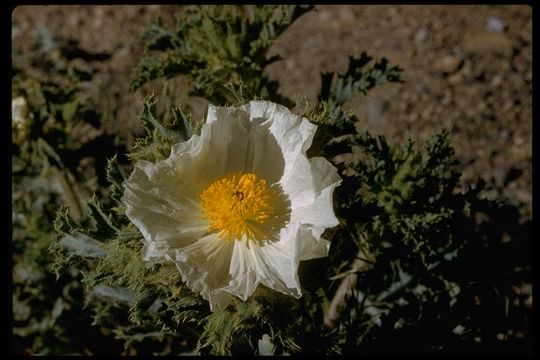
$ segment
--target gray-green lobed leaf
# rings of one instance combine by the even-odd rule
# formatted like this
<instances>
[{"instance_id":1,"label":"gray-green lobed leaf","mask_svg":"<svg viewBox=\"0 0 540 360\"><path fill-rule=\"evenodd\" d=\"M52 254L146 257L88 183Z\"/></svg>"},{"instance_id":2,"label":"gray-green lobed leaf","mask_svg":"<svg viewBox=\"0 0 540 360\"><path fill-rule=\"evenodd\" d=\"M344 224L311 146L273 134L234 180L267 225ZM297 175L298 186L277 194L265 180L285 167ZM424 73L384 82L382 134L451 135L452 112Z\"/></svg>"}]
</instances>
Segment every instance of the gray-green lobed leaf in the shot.
<instances>
[{"instance_id":1,"label":"gray-green lobed leaf","mask_svg":"<svg viewBox=\"0 0 540 360\"><path fill-rule=\"evenodd\" d=\"M81 233L76 233L74 234L67 234L63 236L59 242L59 244L67 249L71 253L78 256L94 258L100 258L104 257L108 254L103 247L101 242Z\"/></svg>"}]
</instances>

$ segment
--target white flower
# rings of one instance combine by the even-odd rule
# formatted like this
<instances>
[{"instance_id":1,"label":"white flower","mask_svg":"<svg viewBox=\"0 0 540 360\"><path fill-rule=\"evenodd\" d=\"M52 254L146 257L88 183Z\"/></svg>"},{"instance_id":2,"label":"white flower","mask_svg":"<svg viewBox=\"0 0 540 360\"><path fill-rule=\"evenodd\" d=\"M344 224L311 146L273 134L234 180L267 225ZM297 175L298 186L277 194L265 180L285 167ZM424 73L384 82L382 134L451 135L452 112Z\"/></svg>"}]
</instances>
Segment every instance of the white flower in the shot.
<instances>
[{"instance_id":1,"label":"white flower","mask_svg":"<svg viewBox=\"0 0 540 360\"><path fill-rule=\"evenodd\" d=\"M27 120L26 120L28 113L28 108L27 103L24 97L20 96L13 99L12 100L12 122L18 125L20 124L24 124Z\"/></svg>"},{"instance_id":2,"label":"white flower","mask_svg":"<svg viewBox=\"0 0 540 360\"><path fill-rule=\"evenodd\" d=\"M27 103L25 97L20 96L12 99L12 138L14 143L19 144L23 142L25 138L28 133L29 119L29 112Z\"/></svg>"},{"instance_id":3,"label":"white flower","mask_svg":"<svg viewBox=\"0 0 540 360\"><path fill-rule=\"evenodd\" d=\"M332 195L334 189L341 181L335 168L323 157L307 158L306 151L310 146L317 127L304 118L295 115L283 106L265 101L253 101L241 107L209 107L207 119L200 136L195 135L188 141L174 145L168 158L155 164L147 161L136 163L133 173L125 183L124 201L127 205L126 215L139 229L144 237L143 258L150 262L174 262L188 286L209 301L213 310L228 305L231 293L246 301L259 284L299 298L301 291L297 273L299 261L326 256L330 242L321 238L322 231L339 224L333 210Z\"/></svg>"}]
</instances>

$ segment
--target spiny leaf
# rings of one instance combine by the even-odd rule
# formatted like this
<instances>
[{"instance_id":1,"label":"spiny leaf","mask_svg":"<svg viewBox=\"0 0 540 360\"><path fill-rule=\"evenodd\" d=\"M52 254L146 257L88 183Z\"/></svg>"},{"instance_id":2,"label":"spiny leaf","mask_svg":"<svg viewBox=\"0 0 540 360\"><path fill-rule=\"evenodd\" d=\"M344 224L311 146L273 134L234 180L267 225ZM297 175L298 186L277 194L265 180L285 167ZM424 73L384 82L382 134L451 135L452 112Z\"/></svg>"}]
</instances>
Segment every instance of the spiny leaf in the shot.
<instances>
[{"instance_id":1,"label":"spiny leaf","mask_svg":"<svg viewBox=\"0 0 540 360\"><path fill-rule=\"evenodd\" d=\"M122 182L123 184L124 179L119 169L117 159L117 154L112 159L108 159L106 171L106 177L110 184L111 194L111 198L118 204L123 194Z\"/></svg>"},{"instance_id":2,"label":"spiny leaf","mask_svg":"<svg viewBox=\"0 0 540 360\"><path fill-rule=\"evenodd\" d=\"M153 95L148 95L143 101L143 108L139 116L139 117L144 128L149 132L154 129L158 132L160 136L167 140L174 142L178 142L180 140L178 134L160 124L155 118L155 109L157 100L155 99Z\"/></svg>"},{"instance_id":3,"label":"spiny leaf","mask_svg":"<svg viewBox=\"0 0 540 360\"><path fill-rule=\"evenodd\" d=\"M94 276L85 280L92 286L96 283L101 282L107 282L111 284L116 284L121 286L125 286L132 290L139 289L147 282L148 271L146 265L141 256L140 251L142 244L136 241L132 241L126 242L119 239L114 239L102 245L108 254L100 260L97 265Z\"/></svg>"},{"instance_id":4,"label":"spiny leaf","mask_svg":"<svg viewBox=\"0 0 540 360\"><path fill-rule=\"evenodd\" d=\"M60 209L56 212L55 217L53 224L54 229L58 233L72 233L79 229L79 227L73 220L69 215L69 209L66 205L61 205Z\"/></svg>"},{"instance_id":5,"label":"spiny leaf","mask_svg":"<svg viewBox=\"0 0 540 360\"><path fill-rule=\"evenodd\" d=\"M93 236L101 240L106 240L111 238L116 234L120 232L120 230L114 226L109 216L102 210L98 200L94 195L91 200L87 204L90 210L91 214L91 219L93 220L94 224L92 231L89 233Z\"/></svg>"},{"instance_id":6,"label":"spiny leaf","mask_svg":"<svg viewBox=\"0 0 540 360\"><path fill-rule=\"evenodd\" d=\"M277 37L299 17L313 8L313 6L282 5L278 6L196 6L188 7L180 14L176 33L166 29L160 21L155 23L144 33L147 41L145 55L136 68L132 81L132 87L137 88L151 80L159 78L168 78L183 75L189 86L190 95L204 97L216 105L222 105L231 100L224 85L230 81L234 82L243 81L251 93L261 95L285 103L289 101L277 93L277 82L269 80L263 72L267 65L280 59L276 56L266 58L268 50Z\"/></svg>"},{"instance_id":7,"label":"spiny leaf","mask_svg":"<svg viewBox=\"0 0 540 360\"><path fill-rule=\"evenodd\" d=\"M122 302L131 303L135 300L135 296L136 296L134 292L122 287L118 286L102 284L99 284L92 289L92 293L96 295L116 300Z\"/></svg>"},{"instance_id":8,"label":"spiny leaf","mask_svg":"<svg viewBox=\"0 0 540 360\"><path fill-rule=\"evenodd\" d=\"M174 123L177 130L179 134L179 138L181 141L185 141L192 137L193 133L193 128L191 120L189 116L185 114L181 107L173 107L172 110L174 118Z\"/></svg>"},{"instance_id":9,"label":"spiny leaf","mask_svg":"<svg viewBox=\"0 0 540 360\"><path fill-rule=\"evenodd\" d=\"M133 322L138 324L142 324L143 318L148 309L154 302L158 298L158 294L153 286L145 286L136 294L133 305L130 309L129 314L129 319Z\"/></svg>"},{"instance_id":10,"label":"spiny leaf","mask_svg":"<svg viewBox=\"0 0 540 360\"><path fill-rule=\"evenodd\" d=\"M65 248L71 253L78 256L94 258L102 258L107 255L107 251L104 247L102 242L96 240L84 234L80 233L73 234L66 234L59 240L59 244Z\"/></svg>"},{"instance_id":11,"label":"spiny leaf","mask_svg":"<svg viewBox=\"0 0 540 360\"><path fill-rule=\"evenodd\" d=\"M367 64L372 61L372 57L368 56L365 52L362 52L359 58L349 57L349 65L345 74L337 76L334 86L330 86L334 77L334 73L325 73L321 74L322 84L319 96L319 102L327 101L333 106L343 104L353 96L359 94L364 94L369 90L378 85L388 82L402 82L401 77L402 70L397 66L388 68L388 61L384 58L378 61L369 69L363 69Z\"/></svg>"},{"instance_id":12,"label":"spiny leaf","mask_svg":"<svg viewBox=\"0 0 540 360\"><path fill-rule=\"evenodd\" d=\"M249 343L249 330L256 327L257 321L261 315L260 310L262 309L255 302L251 301L246 303L240 302L236 302L235 306L237 307L236 311L226 310L214 313L208 316L204 331L199 340L198 350L204 349L210 347L213 355L232 355L232 344L245 343Z\"/></svg>"}]
</instances>

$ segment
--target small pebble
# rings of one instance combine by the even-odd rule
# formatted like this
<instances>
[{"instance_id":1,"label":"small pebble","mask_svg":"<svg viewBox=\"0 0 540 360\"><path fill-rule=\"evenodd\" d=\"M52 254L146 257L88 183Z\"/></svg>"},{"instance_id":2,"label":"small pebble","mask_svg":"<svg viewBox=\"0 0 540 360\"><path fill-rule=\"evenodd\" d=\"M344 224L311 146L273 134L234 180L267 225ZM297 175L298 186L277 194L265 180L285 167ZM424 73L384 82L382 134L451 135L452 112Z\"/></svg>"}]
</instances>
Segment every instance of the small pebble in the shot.
<instances>
[{"instance_id":1,"label":"small pebble","mask_svg":"<svg viewBox=\"0 0 540 360\"><path fill-rule=\"evenodd\" d=\"M486 27L489 31L497 32L501 32L503 31L505 26L504 22L499 19L496 17L491 17L487 20Z\"/></svg>"},{"instance_id":2,"label":"small pebble","mask_svg":"<svg viewBox=\"0 0 540 360\"><path fill-rule=\"evenodd\" d=\"M415 35L415 40L417 43L421 43L425 41L427 37L427 32L426 28L422 28L418 30Z\"/></svg>"},{"instance_id":3,"label":"small pebble","mask_svg":"<svg viewBox=\"0 0 540 360\"><path fill-rule=\"evenodd\" d=\"M447 55L437 60L433 65L433 70L437 72L440 72L449 74L453 73L460 68L460 67L463 63L462 59L459 59L461 58L455 56Z\"/></svg>"}]
</instances>

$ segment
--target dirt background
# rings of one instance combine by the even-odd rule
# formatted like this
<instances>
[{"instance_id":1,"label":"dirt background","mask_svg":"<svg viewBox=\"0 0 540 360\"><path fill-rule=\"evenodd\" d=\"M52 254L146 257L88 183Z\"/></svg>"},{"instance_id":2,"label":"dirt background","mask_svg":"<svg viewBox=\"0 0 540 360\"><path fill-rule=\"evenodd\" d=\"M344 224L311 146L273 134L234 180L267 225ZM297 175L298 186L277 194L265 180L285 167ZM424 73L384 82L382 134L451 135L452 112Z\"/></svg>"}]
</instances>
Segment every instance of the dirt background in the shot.
<instances>
[{"instance_id":1,"label":"dirt background","mask_svg":"<svg viewBox=\"0 0 540 360\"><path fill-rule=\"evenodd\" d=\"M525 6L484 5L450 6L446 5L416 6L371 5L321 6L303 16L281 36L271 49L269 55L279 54L284 58L267 69L269 77L280 81L283 95L305 95L314 101L320 89L320 71L344 72L350 56L358 56L363 50L376 59L383 57L404 69L404 83L384 85L352 100L348 105L360 118L359 127L384 135L392 142L400 142L409 137L422 140L442 128L450 129L450 139L459 160L464 182L474 181L479 175L491 183L490 196L503 196L521 209L524 218L532 218L532 8ZM152 83L136 92L129 91L130 76L142 53L141 35L147 25L159 16L168 24L174 25L174 14L181 10L181 6L148 5L144 6L23 6L15 8L12 17L12 47L26 48L34 44L41 30L47 29L54 38L76 40L81 48L89 52L110 54L110 58L90 64L98 71L94 96L100 109L114 108L114 120L108 131L121 133L128 146L139 130L136 115L145 92L154 90L158 96L162 90Z\"/></svg>"}]
</instances>

